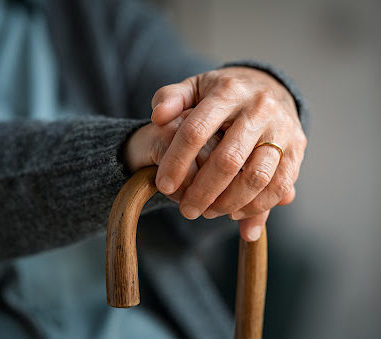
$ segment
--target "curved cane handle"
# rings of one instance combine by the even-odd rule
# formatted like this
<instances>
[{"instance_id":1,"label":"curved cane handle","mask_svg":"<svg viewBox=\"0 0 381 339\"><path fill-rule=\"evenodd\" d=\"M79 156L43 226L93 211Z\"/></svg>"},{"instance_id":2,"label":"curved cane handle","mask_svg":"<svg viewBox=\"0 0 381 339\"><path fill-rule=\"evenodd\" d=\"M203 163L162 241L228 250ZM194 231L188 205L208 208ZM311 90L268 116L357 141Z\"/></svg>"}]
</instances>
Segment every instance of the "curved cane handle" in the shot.
<instances>
[{"instance_id":1,"label":"curved cane handle","mask_svg":"<svg viewBox=\"0 0 381 339\"><path fill-rule=\"evenodd\" d=\"M139 216L144 205L157 191L155 184L157 166L151 166L140 170L134 174L119 192L113 204L108 221L106 248L106 276L107 302L110 306L127 308L140 303L136 245L136 233ZM248 243L241 239L240 240L236 300L236 320L235 339L261 339L262 333L267 275L267 246L266 229L257 242Z\"/></svg>"},{"instance_id":2,"label":"curved cane handle","mask_svg":"<svg viewBox=\"0 0 381 339\"><path fill-rule=\"evenodd\" d=\"M155 183L155 179L157 168L156 166L144 168L135 173L122 188L118 194L113 204L108 221L106 244L106 279L107 303L111 306L125 308L138 305L140 301L137 258L136 247L136 233L138 220L142 209L145 204L157 191Z\"/></svg>"}]
</instances>

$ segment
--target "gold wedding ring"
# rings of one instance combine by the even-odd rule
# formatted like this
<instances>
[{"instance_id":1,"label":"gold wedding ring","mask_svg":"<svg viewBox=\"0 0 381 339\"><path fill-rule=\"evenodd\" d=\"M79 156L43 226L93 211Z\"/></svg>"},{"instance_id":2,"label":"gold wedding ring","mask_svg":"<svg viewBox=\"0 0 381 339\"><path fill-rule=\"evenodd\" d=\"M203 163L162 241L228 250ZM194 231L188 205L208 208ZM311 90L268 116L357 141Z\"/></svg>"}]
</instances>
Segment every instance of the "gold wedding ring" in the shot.
<instances>
[{"instance_id":1,"label":"gold wedding ring","mask_svg":"<svg viewBox=\"0 0 381 339\"><path fill-rule=\"evenodd\" d=\"M254 149L258 148L262 146L269 146L274 148L278 151L280 155L280 158L281 160L284 155L284 151L283 148L279 145L275 143L269 142L259 142L254 148Z\"/></svg>"}]
</instances>

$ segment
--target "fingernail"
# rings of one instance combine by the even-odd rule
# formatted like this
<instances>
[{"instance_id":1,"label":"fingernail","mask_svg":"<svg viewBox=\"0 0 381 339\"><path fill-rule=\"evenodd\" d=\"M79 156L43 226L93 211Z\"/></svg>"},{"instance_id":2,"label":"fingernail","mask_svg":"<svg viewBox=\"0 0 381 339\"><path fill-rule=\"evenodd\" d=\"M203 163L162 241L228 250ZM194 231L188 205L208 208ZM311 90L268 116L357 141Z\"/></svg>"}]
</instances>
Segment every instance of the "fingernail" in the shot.
<instances>
[{"instance_id":1,"label":"fingernail","mask_svg":"<svg viewBox=\"0 0 381 339\"><path fill-rule=\"evenodd\" d=\"M200 211L196 208L194 207L189 205L185 205L181 210L182 210L182 213L186 218L191 219L195 219L200 216Z\"/></svg>"},{"instance_id":2,"label":"fingernail","mask_svg":"<svg viewBox=\"0 0 381 339\"><path fill-rule=\"evenodd\" d=\"M208 219L212 219L222 215L222 214L217 212L213 210L208 210L203 213L203 216Z\"/></svg>"},{"instance_id":3,"label":"fingernail","mask_svg":"<svg viewBox=\"0 0 381 339\"><path fill-rule=\"evenodd\" d=\"M162 193L166 194L170 194L174 192L174 183L171 178L167 177L169 176L165 176L161 178L159 182L158 188Z\"/></svg>"},{"instance_id":4,"label":"fingernail","mask_svg":"<svg viewBox=\"0 0 381 339\"><path fill-rule=\"evenodd\" d=\"M252 226L248 231L248 237L250 241L257 241L260 237L262 229L262 226Z\"/></svg>"},{"instance_id":5,"label":"fingernail","mask_svg":"<svg viewBox=\"0 0 381 339\"><path fill-rule=\"evenodd\" d=\"M245 215L242 211L237 211L239 212L234 212L231 217L231 219L236 220L238 220L243 219Z\"/></svg>"}]
</instances>

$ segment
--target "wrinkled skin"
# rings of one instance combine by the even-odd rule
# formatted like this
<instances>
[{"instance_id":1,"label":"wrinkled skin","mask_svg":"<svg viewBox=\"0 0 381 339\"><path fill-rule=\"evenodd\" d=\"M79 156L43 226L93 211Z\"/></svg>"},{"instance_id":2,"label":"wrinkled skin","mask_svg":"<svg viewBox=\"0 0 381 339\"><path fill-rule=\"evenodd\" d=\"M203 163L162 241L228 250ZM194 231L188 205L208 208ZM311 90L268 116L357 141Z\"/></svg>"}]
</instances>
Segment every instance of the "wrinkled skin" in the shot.
<instances>
[{"instance_id":1,"label":"wrinkled skin","mask_svg":"<svg viewBox=\"0 0 381 339\"><path fill-rule=\"evenodd\" d=\"M249 242L257 239L272 207L291 203L296 195L294 185L297 179L307 143L297 113L294 101L288 90L268 74L258 70L244 67L230 67L197 75L181 82L160 88L155 94L152 100L152 123L141 128L132 135L126 143L124 152L126 165L134 171L144 166L155 164L159 165L156 181L157 186L160 191L179 203L180 212L188 219L194 219L202 215L206 218L213 218L223 215L229 215L232 219L240 221L240 229L242 237ZM254 147L262 141L275 143L282 146L284 153L283 158L277 149L270 146Z\"/></svg>"}]
</instances>

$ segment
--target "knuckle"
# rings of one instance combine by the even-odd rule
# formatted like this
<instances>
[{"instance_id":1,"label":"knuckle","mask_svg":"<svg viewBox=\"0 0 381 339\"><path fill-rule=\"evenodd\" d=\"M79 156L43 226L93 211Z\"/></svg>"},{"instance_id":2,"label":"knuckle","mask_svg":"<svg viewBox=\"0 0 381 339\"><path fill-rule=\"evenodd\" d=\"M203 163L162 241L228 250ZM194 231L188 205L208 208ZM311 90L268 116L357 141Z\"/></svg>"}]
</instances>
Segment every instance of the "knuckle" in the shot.
<instances>
[{"instance_id":1,"label":"knuckle","mask_svg":"<svg viewBox=\"0 0 381 339\"><path fill-rule=\"evenodd\" d=\"M221 87L226 89L230 89L234 88L237 84L239 80L238 79L231 76L224 76L220 78L219 81Z\"/></svg>"},{"instance_id":2,"label":"knuckle","mask_svg":"<svg viewBox=\"0 0 381 339\"><path fill-rule=\"evenodd\" d=\"M280 119L281 117L282 126L284 129L290 131L290 129L293 129L295 125L295 122L293 118L288 114L284 114L284 111L282 110L277 110L277 114L278 112Z\"/></svg>"},{"instance_id":3,"label":"knuckle","mask_svg":"<svg viewBox=\"0 0 381 339\"><path fill-rule=\"evenodd\" d=\"M293 186L293 182L290 178L286 177L281 177L283 178L278 179L275 185L276 186L276 190L275 188L274 192L279 199L282 199L285 195L291 191Z\"/></svg>"},{"instance_id":4,"label":"knuckle","mask_svg":"<svg viewBox=\"0 0 381 339\"><path fill-rule=\"evenodd\" d=\"M241 99L246 97L247 96L247 92L245 83L241 80L234 77L226 76L219 78L219 84L217 93L216 93L218 97L222 98L224 100L236 100L238 97L241 101Z\"/></svg>"},{"instance_id":5,"label":"knuckle","mask_svg":"<svg viewBox=\"0 0 381 339\"><path fill-rule=\"evenodd\" d=\"M278 101L274 92L272 89L268 88L263 90L257 94L257 99L258 105L266 108L267 109L273 109L277 107L278 103Z\"/></svg>"},{"instance_id":6,"label":"knuckle","mask_svg":"<svg viewBox=\"0 0 381 339\"><path fill-rule=\"evenodd\" d=\"M287 158L289 160L289 164L290 163L294 161L298 158L298 156L300 153L300 148L298 148L297 146L292 148L287 148L286 152Z\"/></svg>"},{"instance_id":7,"label":"knuckle","mask_svg":"<svg viewBox=\"0 0 381 339\"><path fill-rule=\"evenodd\" d=\"M216 161L216 165L219 171L228 175L230 174L234 174L239 171L239 170L242 166L245 160L245 159L244 155L242 151L239 147L231 146L223 152L217 156Z\"/></svg>"},{"instance_id":8,"label":"knuckle","mask_svg":"<svg viewBox=\"0 0 381 339\"><path fill-rule=\"evenodd\" d=\"M218 78L220 75L220 70L212 70L206 73L206 78L209 79L213 80Z\"/></svg>"},{"instance_id":9,"label":"knuckle","mask_svg":"<svg viewBox=\"0 0 381 339\"><path fill-rule=\"evenodd\" d=\"M254 191L258 191L263 189L264 188L270 183L271 179L271 177L269 169L263 168L258 168L253 171L249 171L245 173L245 177L246 183L249 188Z\"/></svg>"},{"instance_id":10,"label":"knuckle","mask_svg":"<svg viewBox=\"0 0 381 339\"><path fill-rule=\"evenodd\" d=\"M206 123L200 120L192 119L194 120L189 120L184 126L180 134L185 142L191 146L202 145L207 141L208 131L208 129Z\"/></svg>"},{"instance_id":11,"label":"knuckle","mask_svg":"<svg viewBox=\"0 0 381 339\"><path fill-rule=\"evenodd\" d=\"M308 142L307 138L303 132L301 132L298 137L298 142L302 147L304 150L307 146Z\"/></svg>"}]
</instances>

